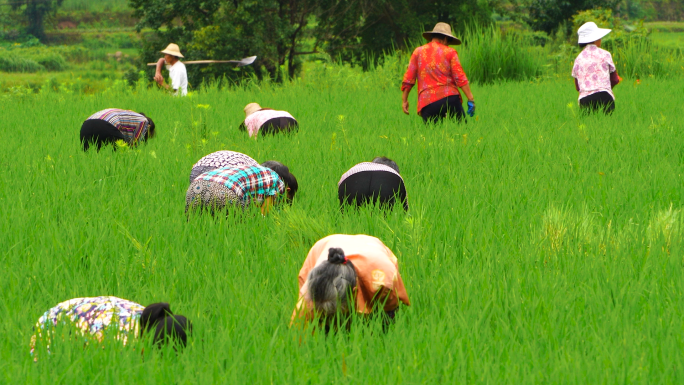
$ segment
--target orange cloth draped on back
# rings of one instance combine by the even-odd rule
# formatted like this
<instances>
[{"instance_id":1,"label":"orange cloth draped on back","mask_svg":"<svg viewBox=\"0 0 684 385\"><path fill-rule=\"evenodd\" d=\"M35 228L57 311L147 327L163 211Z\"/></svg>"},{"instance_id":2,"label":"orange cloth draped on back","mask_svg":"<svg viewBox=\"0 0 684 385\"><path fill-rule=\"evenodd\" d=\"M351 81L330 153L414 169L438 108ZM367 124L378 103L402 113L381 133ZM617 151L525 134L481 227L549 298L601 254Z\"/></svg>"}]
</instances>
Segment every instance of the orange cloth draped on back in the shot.
<instances>
[{"instance_id":1,"label":"orange cloth draped on back","mask_svg":"<svg viewBox=\"0 0 684 385\"><path fill-rule=\"evenodd\" d=\"M431 42L420 47L416 48L412 55L406 72L403 79L401 90L403 91L412 89L417 79L418 87L418 114L427 105L452 95L460 95L457 87L463 87L469 83L458 57L457 50L437 42Z\"/></svg>"},{"instance_id":2,"label":"orange cloth draped on back","mask_svg":"<svg viewBox=\"0 0 684 385\"><path fill-rule=\"evenodd\" d=\"M298 302L292 317L293 322L297 316L312 319L314 315L313 310L313 303L308 292L308 280L309 272L328 258L328 249L333 248L341 248L348 259L354 265L357 276L356 291L356 310L360 313L367 314L372 311L376 303L384 304L384 311L394 311L399 305L399 301L409 306L409 299L398 269L398 262L392 251L388 248L377 238L365 235L349 235L339 234L326 237L318 241L310 250L298 276L300 289Z\"/></svg>"}]
</instances>

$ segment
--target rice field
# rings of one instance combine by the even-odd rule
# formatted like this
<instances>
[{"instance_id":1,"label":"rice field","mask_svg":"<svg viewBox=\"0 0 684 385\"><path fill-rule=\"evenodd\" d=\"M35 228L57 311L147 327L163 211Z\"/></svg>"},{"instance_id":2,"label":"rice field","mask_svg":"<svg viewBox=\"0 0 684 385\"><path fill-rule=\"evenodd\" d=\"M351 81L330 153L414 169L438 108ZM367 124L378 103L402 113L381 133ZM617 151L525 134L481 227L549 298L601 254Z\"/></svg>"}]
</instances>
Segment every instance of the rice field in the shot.
<instances>
[{"instance_id":1,"label":"rice field","mask_svg":"<svg viewBox=\"0 0 684 385\"><path fill-rule=\"evenodd\" d=\"M684 383L683 181L684 147L681 135L684 80L641 79L616 86L617 109L613 116L580 117L571 80L473 86L478 115L466 123L425 126L417 115L404 116L398 87L381 85L365 77L338 80L305 79L283 86L249 84L231 89L208 88L180 100L153 90L116 88L90 96L71 92L6 95L0 101L0 336L0 383L348 384L525 383ZM412 305L399 310L395 323L384 333L379 322L355 320L349 332L327 335L287 327L297 296L297 274L311 244L332 233L363 233L378 237L395 252ZM180 355L171 350L155 351L146 340L124 347L112 339L99 346L70 338L54 342L51 354L35 362L28 352L32 327L43 312L67 298L112 295L142 303L169 302L173 311L191 318L195 330L187 348ZM299 180L300 189L293 206L262 217L253 211L240 218L185 217L184 200L191 166L204 154L225 149L243 152L262 162L273 158L287 164ZM373 207L342 215L337 208L337 180L350 166L380 155L397 160L406 183L411 209L407 215L400 209L385 215ZM77 140L80 125L91 113L111 106L141 111L154 119L159 135L141 147L83 153ZM251 139L236 129L244 117L242 109L249 102L290 111L301 123L297 136Z\"/></svg>"}]
</instances>

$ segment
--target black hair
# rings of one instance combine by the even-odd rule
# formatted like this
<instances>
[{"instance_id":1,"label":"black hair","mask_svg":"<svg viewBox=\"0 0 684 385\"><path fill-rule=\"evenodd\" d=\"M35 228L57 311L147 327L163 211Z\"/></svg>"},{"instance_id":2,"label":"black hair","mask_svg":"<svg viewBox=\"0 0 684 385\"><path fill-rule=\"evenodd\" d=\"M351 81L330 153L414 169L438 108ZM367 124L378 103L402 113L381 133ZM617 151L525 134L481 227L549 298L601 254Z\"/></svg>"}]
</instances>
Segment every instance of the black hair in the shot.
<instances>
[{"instance_id":1,"label":"black hair","mask_svg":"<svg viewBox=\"0 0 684 385\"><path fill-rule=\"evenodd\" d=\"M373 163L381 164L389 167L396 171L397 173L401 173L400 172L399 168L396 162L386 157L382 156L373 159L372 162Z\"/></svg>"},{"instance_id":2,"label":"black hair","mask_svg":"<svg viewBox=\"0 0 684 385\"><path fill-rule=\"evenodd\" d=\"M155 124L151 118L147 117L144 113L140 112L139 113L139 114L146 118L149 123L147 132L145 133L146 137L150 138L155 136Z\"/></svg>"},{"instance_id":3,"label":"black hair","mask_svg":"<svg viewBox=\"0 0 684 385\"><path fill-rule=\"evenodd\" d=\"M290 190L290 194L293 198L298 190L298 183L296 177L290 172L288 167L277 161L270 160L261 164L262 167L268 168L276 172Z\"/></svg>"},{"instance_id":4,"label":"black hair","mask_svg":"<svg viewBox=\"0 0 684 385\"><path fill-rule=\"evenodd\" d=\"M350 295L356 284L357 275L353 263L346 259L344 252L341 248L330 248L328 252L328 259L312 270L309 274L308 279L311 298L314 304L314 308L327 317L333 316L339 311L345 313L349 312L351 303Z\"/></svg>"},{"instance_id":5,"label":"black hair","mask_svg":"<svg viewBox=\"0 0 684 385\"><path fill-rule=\"evenodd\" d=\"M579 43L579 46L580 48L584 48L588 45L592 43L590 43Z\"/></svg>"},{"instance_id":6,"label":"black hair","mask_svg":"<svg viewBox=\"0 0 684 385\"><path fill-rule=\"evenodd\" d=\"M160 346L172 339L184 346L187 344L187 335L191 331L192 327L188 319L181 315L174 315L172 312L168 303L155 303L147 306L143 311L140 320L140 334L154 331L153 344Z\"/></svg>"}]
</instances>

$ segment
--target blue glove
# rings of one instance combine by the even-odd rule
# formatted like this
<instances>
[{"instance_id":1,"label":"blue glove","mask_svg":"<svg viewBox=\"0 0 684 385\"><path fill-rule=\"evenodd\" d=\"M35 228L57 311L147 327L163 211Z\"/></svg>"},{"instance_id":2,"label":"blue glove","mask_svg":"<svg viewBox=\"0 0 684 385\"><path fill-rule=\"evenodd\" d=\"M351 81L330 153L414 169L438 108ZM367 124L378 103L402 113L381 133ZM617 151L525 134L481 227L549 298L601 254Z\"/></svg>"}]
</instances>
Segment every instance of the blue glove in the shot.
<instances>
[{"instance_id":1,"label":"blue glove","mask_svg":"<svg viewBox=\"0 0 684 385\"><path fill-rule=\"evenodd\" d=\"M467 112L470 117L473 117L475 112L475 105L474 101L469 101L467 102L468 108Z\"/></svg>"}]
</instances>

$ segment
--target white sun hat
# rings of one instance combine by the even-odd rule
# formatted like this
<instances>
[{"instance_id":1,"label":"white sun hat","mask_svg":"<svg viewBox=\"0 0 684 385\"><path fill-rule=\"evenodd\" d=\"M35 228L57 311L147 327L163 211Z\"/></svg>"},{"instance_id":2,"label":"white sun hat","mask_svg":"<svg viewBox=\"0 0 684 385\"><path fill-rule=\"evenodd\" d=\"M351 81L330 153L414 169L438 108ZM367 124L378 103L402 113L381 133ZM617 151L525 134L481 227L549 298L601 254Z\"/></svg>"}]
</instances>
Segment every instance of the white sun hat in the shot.
<instances>
[{"instance_id":1,"label":"white sun hat","mask_svg":"<svg viewBox=\"0 0 684 385\"><path fill-rule=\"evenodd\" d=\"M185 57L180 53L179 47L177 44L171 43L166 48L166 49L161 51L161 53L168 54L176 57L183 58Z\"/></svg>"},{"instance_id":2,"label":"white sun hat","mask_svg":"<svg viewBox=\"0 0 684 385\"><path fill-rule=\"evenodd\" d=\"M245 115L247 117L256 112L262 109L262 108L259 104L255 103L251 103L247 105L246 105L244 109Z\"/></svg>"},{"instance_id":3,"label":"white sun hat","mask_svg":"<svg viewBox=\"0 0 684 385\"><path fill-rule=\"evenodd\" d=\"M587 22L581 26L578 30L578 44L586 44L594 42L602 38L612 31L610 29L606 29L600 28L593 22Z\"/></svg>"}]
</instances>

